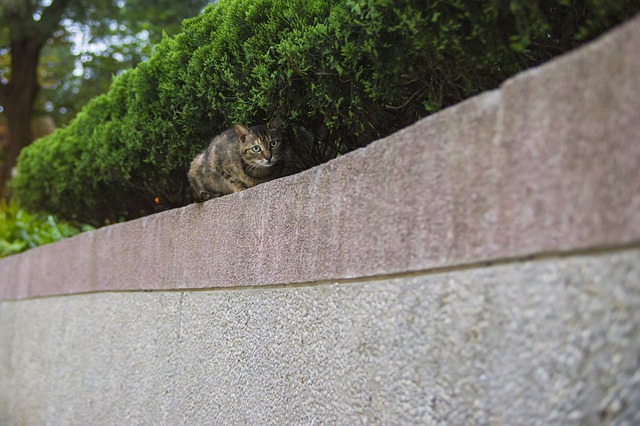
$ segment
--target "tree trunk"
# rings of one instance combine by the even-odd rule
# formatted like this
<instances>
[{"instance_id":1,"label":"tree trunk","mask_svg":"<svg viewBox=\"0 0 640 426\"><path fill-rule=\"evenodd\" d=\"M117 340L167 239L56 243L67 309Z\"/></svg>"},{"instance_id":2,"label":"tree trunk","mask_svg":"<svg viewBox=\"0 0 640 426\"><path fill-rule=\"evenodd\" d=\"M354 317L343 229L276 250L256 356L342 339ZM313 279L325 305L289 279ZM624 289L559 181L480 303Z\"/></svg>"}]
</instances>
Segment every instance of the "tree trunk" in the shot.
<instances>
[{"instance_id":1,"label":"tree trunk","mask_svg":"<svg viewBox=\"0 0 640 426\"><path fill-rule=\"evenodd\" d=\"M16 164L17 158L21 150L33 141L33 108L39 89L37 77L37 69L42 43L31 39L11 41L11 79L7 84L0 88L0 101L3 105L9 131L9 143L5 151L0 176L0 198L7 195L7 183L11 177L12 171Z\"/></svg>"},{"instance_id":2,"label":"tree trunk","mask_svg":"<svg viewBox=\"0 0 640 426\"><path fill-rule=\"evenodd\" d=\"M8 83L0 85L0 102L3 106L9 130L9 144L5 150L0 175L0 197L7 196L7 183L10 178L18 156L21 150L33 141L32 121L33 117L33 108L39 89L37 74L40 52L45 43L60 25L60 21L64 12L71 0L52 0L49 6L44 9L38 21L34 20L35 2L28 0L1 1L3 23L9 30L11 61L11 71Z\"/></svg>"}]
</instances>

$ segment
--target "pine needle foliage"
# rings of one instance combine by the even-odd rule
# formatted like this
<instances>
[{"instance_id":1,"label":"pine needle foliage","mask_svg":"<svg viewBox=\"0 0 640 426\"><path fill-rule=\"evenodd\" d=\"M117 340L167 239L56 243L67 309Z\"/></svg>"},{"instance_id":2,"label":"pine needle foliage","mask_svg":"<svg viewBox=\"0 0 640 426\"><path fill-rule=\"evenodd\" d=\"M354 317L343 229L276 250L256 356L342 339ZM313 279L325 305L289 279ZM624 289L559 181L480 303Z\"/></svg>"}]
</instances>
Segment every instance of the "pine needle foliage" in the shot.
<instances>
[{"instance_id":1,"label":"pine needle foliage","mask_svg":"<svg viewBox=\"0 0 640 426\"><path fill-rule=\"evenodd\" d=\"M307 168L362 146L406 126L427 115L476 94L496 87L510 76L588 41L640 10L637 0L488 0L219 0L197 17L184 22L180 35L164 38L148 61L114 79L109 92L91 101L70 124L24 149L12 187L15 195L24 207L52 212L61 217L100 226L188 203L186 172L191 159L215 135L236 123L261 124L276 116L285 122L296 154L297 169Z\"/></svg>"}]
</instances>

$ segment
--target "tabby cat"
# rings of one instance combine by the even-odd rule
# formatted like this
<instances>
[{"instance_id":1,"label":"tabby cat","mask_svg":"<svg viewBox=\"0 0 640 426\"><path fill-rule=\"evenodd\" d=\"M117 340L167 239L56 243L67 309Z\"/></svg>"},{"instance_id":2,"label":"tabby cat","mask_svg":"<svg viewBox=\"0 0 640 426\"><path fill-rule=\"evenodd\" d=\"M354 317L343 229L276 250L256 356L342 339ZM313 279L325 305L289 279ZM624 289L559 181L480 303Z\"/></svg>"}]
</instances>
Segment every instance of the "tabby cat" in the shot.
<instances>
[{"instance_id":1,"label":"tabby cat","mask_svg":"<svg viewBox=\"0 0 640 426\"><path fill-rule=\"evenodd\" d=\"M206 149L195 157L191 164L188 174L194 200L200 202L232 193L241 191L267 181L283 176L285 163L286 146L278 129L281 125L278 120L265 125L255 126L251 128L238 124L214 138Z\"/></svg>"}]
</instances>

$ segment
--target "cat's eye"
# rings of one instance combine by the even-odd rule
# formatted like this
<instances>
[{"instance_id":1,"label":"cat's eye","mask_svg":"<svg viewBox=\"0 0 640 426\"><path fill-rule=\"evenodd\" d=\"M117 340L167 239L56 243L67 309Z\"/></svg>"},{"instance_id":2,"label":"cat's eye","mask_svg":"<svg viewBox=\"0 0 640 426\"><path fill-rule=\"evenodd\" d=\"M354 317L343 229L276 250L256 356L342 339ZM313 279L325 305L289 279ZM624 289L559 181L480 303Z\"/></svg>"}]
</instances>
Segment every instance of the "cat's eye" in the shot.
<instances>
[{"instance_id":1,"label":"cat's eye","mask_svg":"<svg viewBox=\"0 0 640 426\"><path fill-rule=\"evenodd\" d=\"M270 147L272 148L276 148L279 144L279 141L275 140L272 140L270 143Z\"/></svg>"},{"instance_id":2,"label":"cat's eye","mask_svg":"<svg viewBox=\"0 0 640 426\"><path fill-rule=\"evenodd\" d=\"M261 147L258 145L254 145L255 146L252 146L251 150L253 151L251 152L257 153L261 152Z\"/></svg>"}]
</instances>

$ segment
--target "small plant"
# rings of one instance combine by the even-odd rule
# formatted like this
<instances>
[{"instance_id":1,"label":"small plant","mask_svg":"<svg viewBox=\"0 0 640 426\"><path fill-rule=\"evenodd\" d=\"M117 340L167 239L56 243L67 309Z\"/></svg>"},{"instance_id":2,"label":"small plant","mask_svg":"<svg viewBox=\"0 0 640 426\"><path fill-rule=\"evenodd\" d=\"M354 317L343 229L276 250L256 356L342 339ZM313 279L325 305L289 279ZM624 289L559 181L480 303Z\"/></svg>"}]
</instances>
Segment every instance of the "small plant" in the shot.
<instances>
[{"instance_id":1,"label":"small plant","mask_svg":"<svg viewBox=\"0 0 640 426\"><path fill-rule=\"evenodd\" d=\"M22 209L15 200L8 202L0 199L0 257L4 257L21 252L34 247L46 244L70 237L93 228L85 225L78 228L66 222L57 220L53 215L42 215L30 213Z\"/></svg>"}]
</instances>

